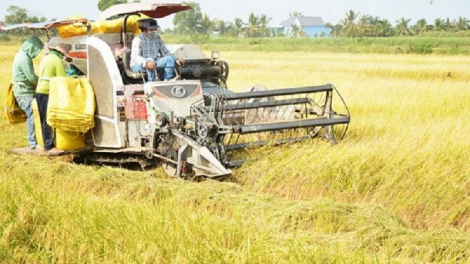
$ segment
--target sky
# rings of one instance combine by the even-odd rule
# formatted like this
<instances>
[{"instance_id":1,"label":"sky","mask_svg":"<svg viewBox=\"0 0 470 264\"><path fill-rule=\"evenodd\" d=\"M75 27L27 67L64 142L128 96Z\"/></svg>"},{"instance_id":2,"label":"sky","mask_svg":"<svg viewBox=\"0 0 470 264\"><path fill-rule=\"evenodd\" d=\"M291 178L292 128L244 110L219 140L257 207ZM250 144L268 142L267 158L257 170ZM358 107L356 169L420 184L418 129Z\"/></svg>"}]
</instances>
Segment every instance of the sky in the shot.
<instances>
[{"instance_id":1,"label":"sky","mask_svg":"<svg viewBox=\"0 0 470 264\"><path fill-rule=\"evenodd\" d=\"M246 23L251 12L257 15L265 14L270 20L269 26L276 26L288 18L290 13L298 12L306 16L321 16L325 23L337 24L345 17L345 13L349 10L353 10L361 15L367 14L387 19L393 24L401 18L411 19L411 25L423 17L429 24L433 24L436 18L450 18L452 22L460 17L470 19L470 0L234 0L230 1L218 0L193 0L199 3L202 13L207 13L210 19L216 18L231 22L236 18L240 18ZM97 20L100 12L97 7L98 0L0 0L0 21L3 21L10 5L16 5L27 9L31 16L45 17L49 19L63 19L79 15L92 20ZM164 29L173 27L173 15L158 20L160 25ZM165 0L161 1L144 0L141 2L156 3L181 3L182 1Z\"/></svg>"}]
</instances>

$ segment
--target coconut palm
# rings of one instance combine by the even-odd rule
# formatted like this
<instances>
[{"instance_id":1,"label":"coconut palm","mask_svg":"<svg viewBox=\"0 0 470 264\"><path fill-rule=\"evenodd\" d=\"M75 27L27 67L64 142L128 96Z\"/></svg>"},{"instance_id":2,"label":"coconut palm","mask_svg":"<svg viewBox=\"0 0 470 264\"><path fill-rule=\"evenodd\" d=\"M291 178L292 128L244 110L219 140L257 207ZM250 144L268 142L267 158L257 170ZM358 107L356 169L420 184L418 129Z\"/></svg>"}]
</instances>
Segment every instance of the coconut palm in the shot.
<instances>
[{"instance_id":1,"label":"coconut palm","mask_svg":"<svg viewBox=\"0 0 470 264\"><path fill-rule=\"evenodd\" d=\"M427 21L424 19L419 19L414 27L415 29L416 34L421 34L427 32Z\"/></svg>"},{"instance_id":2,"label":"coconut palm","mask_svg":"<svg viewBox=\"0 0 470 264\"><path fill-rule=\"evenodd\" d=\"M210 34L213 28L214 28L214 24L213 21L211 21L207 13L205 13L201 21L198 26L199 29L201 34L206 35Z\"/></svg>"},{"instance_id":3,"label":"coconut palm","mask_svg":"<svg viewBox=\"0 0 470 264\"><path fill-rule=\"evenodd\" d=\"M358 24L357 25L357 31L358 37L362 37L366 36L372 31L373 27L369 22L370 22L370 16L368 15L363 15L359 20Z\"/></svg>"},{"instance_id":4,"label":"coconut palm","mask_svg":"<svg viewBox=\"0 0 470 264\"><path fill-rule=\"evenodd\" d=\"M411 35L413 34L411 30L409 29L409 25L408 25L411 20L412 19L408 19L402 18L396 21L396 34L399 35Z\"/></svg>"},{"instance_id":5,"label":"coconut palm","mask_svg":"<svg viewBox=\"0 0 470 264\"><path fill-rule=\"evenodd\" d=\"M258 36L259 32L260 18L252 12L253 13L250 13L248 20L248 32L247 32L249 37L254 37Z\"/></svg>"},{"instance_id":6,"label":"coconut palm","mask_svg":"<svg viewBox=\"0 0 470 264\"><path fill-rule=\"evenodd\" d=\"M264 14L262 14L259 18L259 26L263 37L266 37L267 34L269 34L268 24L271 20L271 18L269 18Z\"/></svg>"},{"instance_id":7,"label":"coconut palm","mask_svg":"<svg viewBox=\"0 0 470 264\"><path fill-rule=\"evenodd\" d=\"M231 23L229 23L223 20L219 20L216 24L216 29L218 30L219 34L219 36L224 36L229 30L230 32L231 27L232 27Z\"/></svg>"},{"instance_id":8,"label":"coconut palm","mask_svg":"<svg viewBox=\"0 0 470 264\"><path fill-rule=\"evenodd\" d=\"M436 20L435 18L435 22L433 26L433 30L436 31L443 31L444 29L444 22L441 18L437 18Z\"/></svg>"},{"instance_id":9,"label":"coconut palm","mask_svg":"<svg viewBox=\"0 0 470 264\"><path fill-rule=\"evenodd\" d=\"M289 13L289 16L294 18L298 18L303 15L301 14L303 13L295 11L291 13Z\"/></svg>"},{"instance_id":10,"label":"coconut palm","mask_svg":"<svg viewBox=\"0 0 470 264\"><path fill-rule=\"evenodd\" d=\"M470 21L468 19L461 17L459 17L458 20L454 20L455 27L457 31L463 31L468 29L469 27L469 23Z\"/></svg>"},{"instance_id":11,"label":"coconut palm","mask_svg":"<svg viewBox=\"0 0 470 264\"><path fill-rule=\"evenodd\" d=\"M337 29L334 24L333 26L332 24L327 22L326 24L325 22L325 27L331 29L330 34L328 34L332 37L335 37L339 35L339 31L337 31Z\"/></svg>"},{"instance_id":12,"label":"coconut palm","mask_svg":"<svg viewBox=\"0 0 470 264\"><path fill-rule=\"evenodd\" d=\"M332 35L336 37L340 36L344 27L342 24L336 24L333 29Z\"/></svg>"},{"instance_id":13,"label":"coconut palm","mask_svg":"<svg viewBox=\"0 0 470 264\"><path fill-rule=\"evenodd\" d=\"M346 12L346 16L342 21L344 27L342 31L343 35L347 36L348 37L353 37L357 36L357 25L355 21L357 18L359 14L352 10L348 10L350 11Z\"/></svg>"},{"instance_id":14,"label":"coconut palm","mask_svg":"<svg viewBox=\"0 0 470 264\"><path fill-rule=\"evenodd\" d=\"M382 22L382 36L384 37L388 37L393 35L393 27L389 20L388 19L384 19Z\"/></svg>"},{"instance_id":15,"label":"coconut palm","mask_svg":"<svg viewBox=\"0 0 470 264\"><path fill-rule=\"evenodd\" d=\"M373 36L377 37L381 36L383 29L382 20L378 17L376 17L368 16L368 20L367 22L370 26L370 31Z\"/></svg>"},{"instance_id":16,"label":"coconut palm","mask_svg":"<svg viewBox=\"0 0 470 264\"><path fill-rule=\"evenodd\" d=\"M453 26L453 25L450 19L448 18L447 17L445 24L445 30L448 31L452 30Z\"/></svg>"},{"instance_id":17,"label":"coconut palm","mask_svg":"<svg viewBox=\"0 0 470 264\"><path fill-rule=\"evenodd\" d=\"M288 32L288 35L292 37L296 37L298 38L302 37L306 37L306 34L299 25L293 24L292 23L291 28Z\"/></svg>"},{"instance_id":18,"label":"coconut palm","mask_svg":"<svg viewBox=\"0 0 470 264\"><path fill-rule=\"evenodd\" d=\"M244 24L244 23L241 18L235 18L233 24L233 30L234 36L238 37L239 35L242 31Z\"/></svg>"}]
</instances>

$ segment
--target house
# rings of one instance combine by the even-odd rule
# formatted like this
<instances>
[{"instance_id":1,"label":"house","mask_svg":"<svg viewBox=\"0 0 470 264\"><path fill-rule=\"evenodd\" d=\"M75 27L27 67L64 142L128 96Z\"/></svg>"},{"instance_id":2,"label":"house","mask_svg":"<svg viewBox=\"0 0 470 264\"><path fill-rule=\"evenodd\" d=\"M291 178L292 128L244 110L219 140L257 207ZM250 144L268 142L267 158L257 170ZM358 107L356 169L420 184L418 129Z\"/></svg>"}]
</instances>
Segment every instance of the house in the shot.
<instances>
[{"instance_id":1,"label":"house","mask_svg":"<svg viewBox=\"0 0 470 264\"><path fill-rule=\"evenodd\" d=\"M295 34L295 27L302 30L308 37L330 37L330 33L332 29L326 27L321 17L305 16L302 15L297 17L292 17L280 23L282 24L279 26L283 28L283 34L287 36Z\"/></svg>"}]
</instances>

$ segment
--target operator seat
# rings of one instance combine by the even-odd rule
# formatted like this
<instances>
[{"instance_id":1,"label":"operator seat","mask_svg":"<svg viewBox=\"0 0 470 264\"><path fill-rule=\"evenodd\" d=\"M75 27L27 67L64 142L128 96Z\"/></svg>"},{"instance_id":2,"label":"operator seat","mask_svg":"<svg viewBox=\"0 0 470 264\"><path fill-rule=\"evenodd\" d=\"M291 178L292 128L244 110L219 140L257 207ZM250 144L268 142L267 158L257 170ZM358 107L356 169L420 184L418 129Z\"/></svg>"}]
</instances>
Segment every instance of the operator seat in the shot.
<instances>
[{"instance_id":1,"label":"operator seat","mask_svg":"<svg viewBox=\"0 0 470 264\"><path fill-rule=\"evenodd\" d=\"M130 50L126 50L122 55L122 59L124 70L125 75L129 78L137 80L141 80L142 78L142 77L146 78L145 74L144 72L144 76L142 76L142 74L138 72L133 72L130 66L131 55L131 51Z\"/></svg>"}]
</instances>

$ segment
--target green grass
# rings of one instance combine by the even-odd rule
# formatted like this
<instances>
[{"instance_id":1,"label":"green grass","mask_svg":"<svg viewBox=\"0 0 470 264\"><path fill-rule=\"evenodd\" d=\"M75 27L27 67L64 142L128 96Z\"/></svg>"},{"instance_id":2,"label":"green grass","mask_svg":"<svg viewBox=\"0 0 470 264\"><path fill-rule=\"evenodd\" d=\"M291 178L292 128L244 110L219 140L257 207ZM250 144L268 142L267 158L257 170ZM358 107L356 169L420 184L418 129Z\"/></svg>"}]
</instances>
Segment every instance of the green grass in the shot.
<instances>
[{"instance_id":1,"label":"green grass","mask_svg":"<svg viewBox=\"0 0 470 264\"><path fill-rule=\"evenodd\" d=\"M4 112L0 113L0 261L4 263L466 263L470 261L470 202L468 198L470 179L469 94L470 71L469 56L361 54L311 52L221 51L222 58L230 63L229 87L237 91L261 82L270 89L332 83L339 89L351 111L352 121L347 137L334 147L324 140L253 150L249 162L233 172L233 177L225 182L191 182L169 178L161 168L143 172L111 167L86 166L69 163L67 158L50 158L12 155L10 149L27 145L25 125L10 126L6 123ZM0 54L0 84L2 94L10 79L12 58L18 46L2 46Z\"/></svg>"},{"instance_id":2,"label":"green grass","mask_svg":"<svg viewBox=\"0 0 470 264\"><path fill-rule=\"evenodd\" d=\"M195 35L184 35L162 34L163 40L168 44L194 43L199 45L206 50L237 51L266 51L281 52L285 51L294 52L320 52L343 53L353 53L362 54L366 53L389 54L430 54L453 55L470 55L470 33L465 31L463 32L428 32L418 36L406 37L382 37L376 38L372 37L358 38L292 38L282 37L266 38L222 37ZM0 44L9 46L21 43L25 36L4 35L0 40Z\"/></svg>"},{"instance_id":3,"label":"green grass","mask_svg":"<svg viewBox=\"0 0 470 264\"><path fill-rule=\"evenodd\" d=\"M239 51L273 51L280 52L284 51L299 52L319 52L348 53L369 53L392 54L423 54L470 55L470 38L456 35L434 36L431 33L423 36L405 37L377 38L305 38L301 39L280 37L276 38L244 38L222 37L210 37L208 40L198 41L188 36L163 35L163 39L169 43L192 43L201 44L203 48L208 50Z\"/></svg>"}]
</instances>

